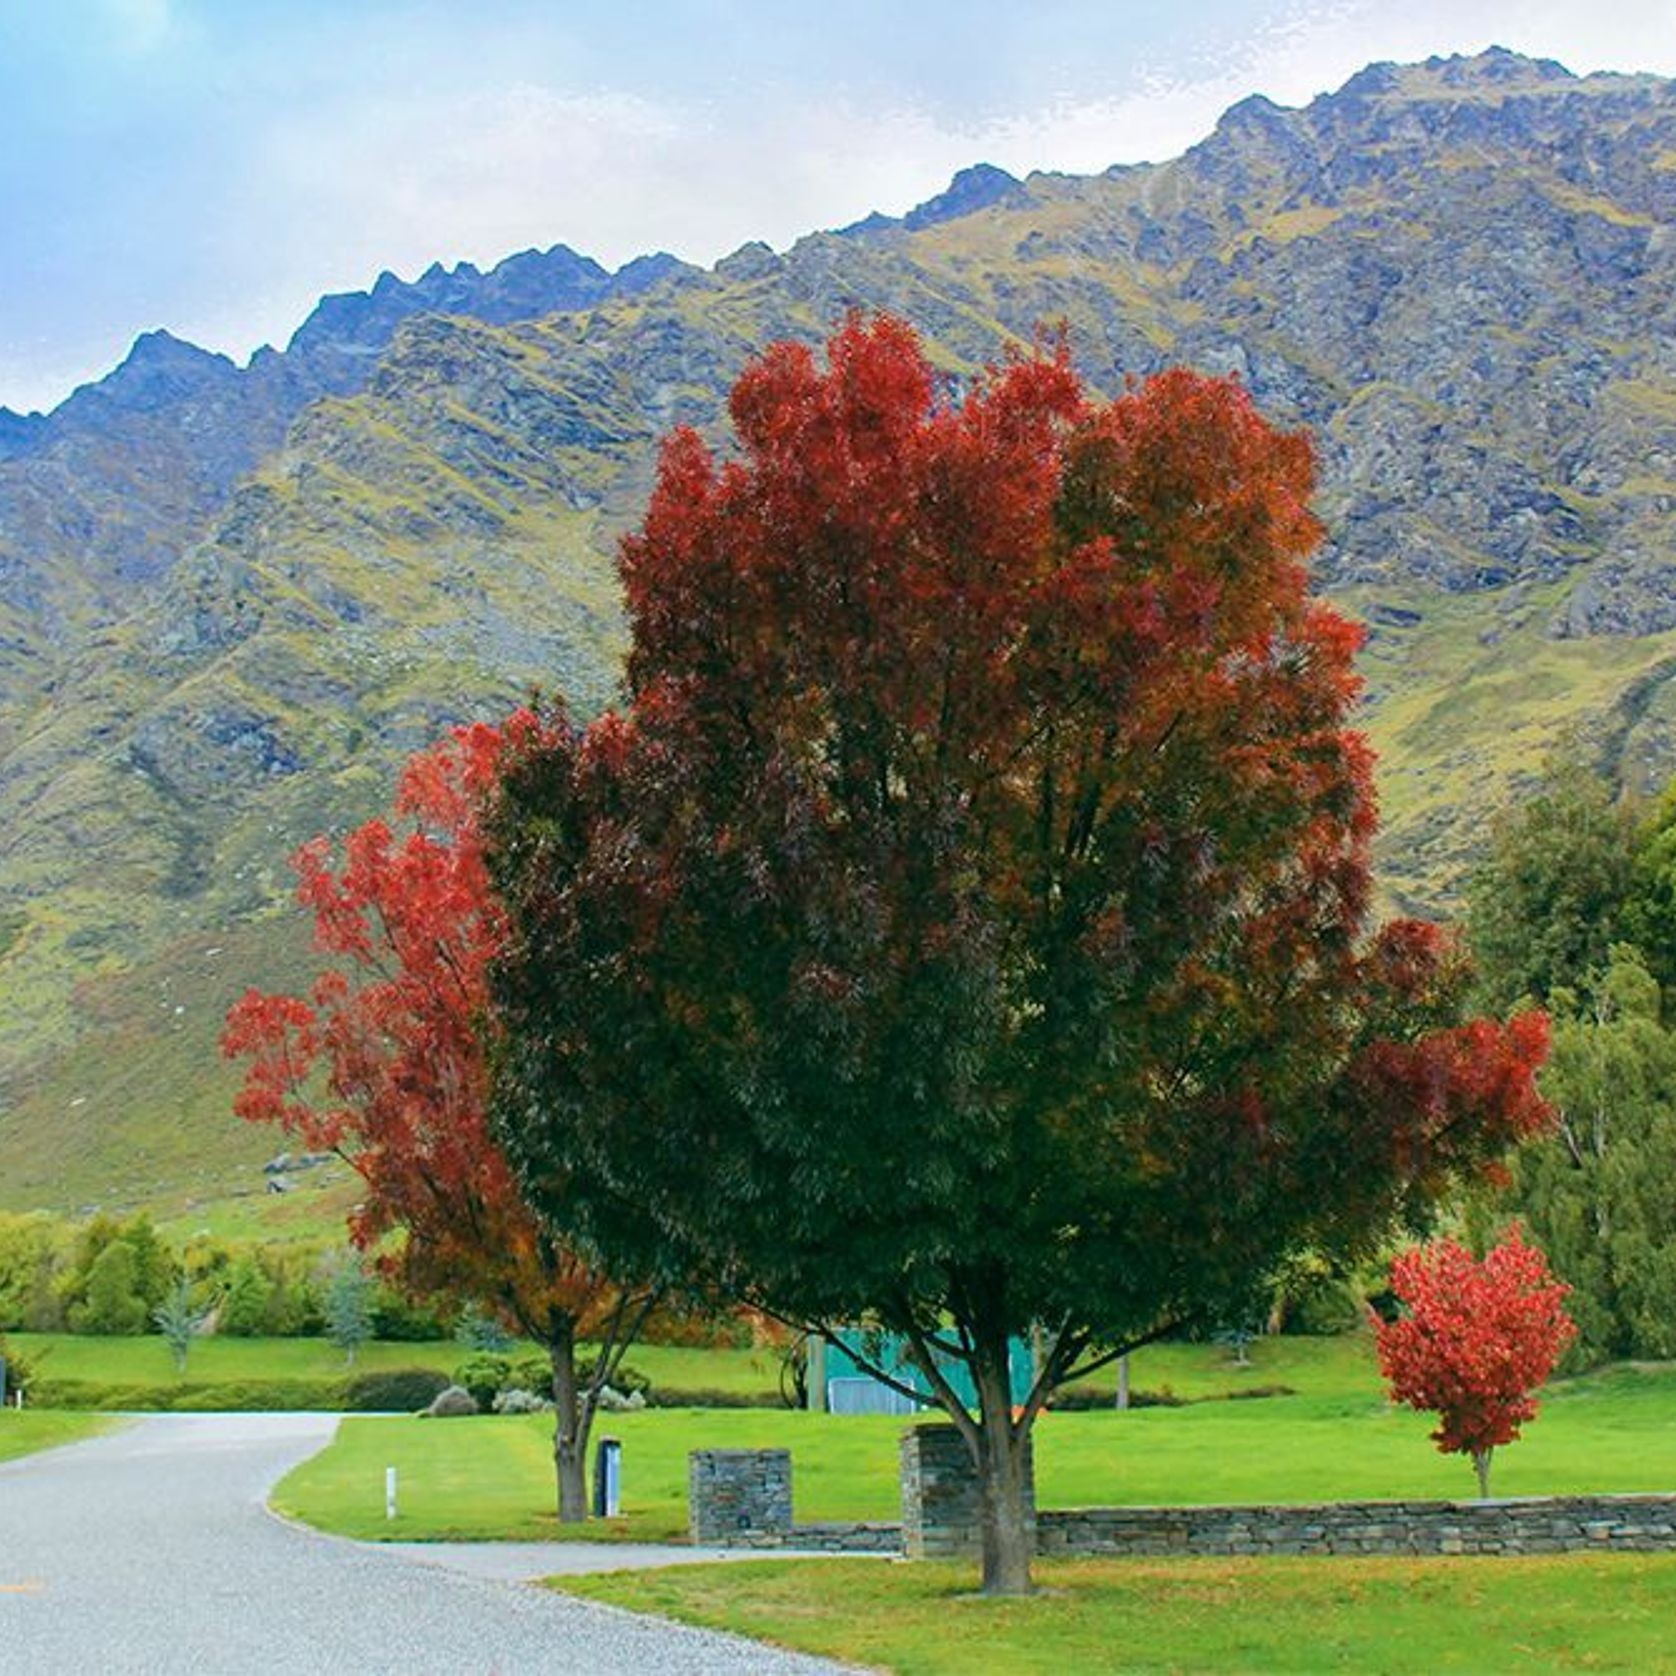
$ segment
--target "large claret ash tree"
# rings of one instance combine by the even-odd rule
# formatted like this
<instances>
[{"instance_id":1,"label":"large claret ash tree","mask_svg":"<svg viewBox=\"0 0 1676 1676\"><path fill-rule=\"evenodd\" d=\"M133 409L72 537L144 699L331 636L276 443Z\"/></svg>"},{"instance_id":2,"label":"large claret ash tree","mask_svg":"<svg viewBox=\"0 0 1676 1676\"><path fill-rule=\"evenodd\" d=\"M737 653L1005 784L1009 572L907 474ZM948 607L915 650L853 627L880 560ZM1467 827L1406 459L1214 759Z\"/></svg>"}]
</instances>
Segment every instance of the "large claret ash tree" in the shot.
<instances>
[{"instance_id":1,"label":"large claret ash tree","mask_svg":"<svg viewBox=\"0 0 1676 1676\"><path fill-rule=\"evenodd\" d=\"M587 1517L585 1466L588 1437L598 1400L651 1303L649 1291L613 1285L531 1212L487 1123L488 1049L493 1026L485 973L505 929L485 872L476 808L508 739L530 748L541 736L533 720L521 715L501 729L469 727L411 761L402 779L397 810L416 824L403 836L379 820L350 833L337 871L327 841L318 838L298 852L299 900L314 914L317 946L329 963L306 997L248 991L227 1015L223 1051L248 1062L235 1109L247 1120L275 1123L311 1148L335 1150L360 1174L366 1195L350 1221L353 1241L368 1250L399 1236L384 1264L391 1277L417 1295L449 1295L487 1307L546 1348L551 1358L559 1519L568 1522ZM583 1338L599 1345L590 1377L579 1381L575 1348Z\"/></svg>"},{"instance_id":2,"label":"large claret ash tree","mask_svg":"<svg viewBox=\"0 0 1676 1676\"><path fill-rule=\"evenodd\" d=\"M621 550L632 632L629 712L508 754L489 850L513 929L494 981L507 1026L495 1100L499 1129L533 1197L612 1261L658 1261L822 1332L862 1318L906 1336L928 1385L966 1439L984 1486L984 1587L997 1593L1029 1587L1023 1446L1048 1393L1145 1340L1244 1311L1254 1286L1295 1248L1365 1249L1407 1205L1546 1120L1532 1078L1546 1044L1543 1020L1457 1023L1458 962L1432 927L1367 925L1373 798L1368 747L1349 727L1358 629L1308 595L1303 560L1316 541L1309 442L1266 425L1236 383L1172 371L1105 405L1087 398L1061 345L1016 360L949 400L905 324L853 317L831 340L825 369L801 346L774 346L740 378L730 400L740 455L723 465L686 429L669 438L644 526ZM1016 1413L1007 1387L1007 1338L1035 1328L1045 1349L1038 1380ZM970 1414L940 1372L940 1357L969 1365L980 1401Z\"/></svg>"}]
</instances>

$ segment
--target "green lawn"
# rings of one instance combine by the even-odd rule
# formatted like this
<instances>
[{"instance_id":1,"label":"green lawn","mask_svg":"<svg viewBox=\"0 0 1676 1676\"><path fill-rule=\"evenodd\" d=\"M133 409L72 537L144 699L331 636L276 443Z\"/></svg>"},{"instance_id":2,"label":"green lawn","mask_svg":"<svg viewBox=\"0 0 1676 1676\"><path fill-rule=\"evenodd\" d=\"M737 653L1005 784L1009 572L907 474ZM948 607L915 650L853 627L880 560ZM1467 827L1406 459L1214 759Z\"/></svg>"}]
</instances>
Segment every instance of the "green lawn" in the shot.
<instances>
[{"instance_id":1,"label":"green lawn","mask_svg":"<svg viewBox=\"0 0 1676 1676\"><path fill-rule=\"evenodd\" d=\"M1190 1400L1286 1385L1298 1394L1319 1397L1377 1397L1381 1388L1367 1334L1353 1333L1334 1337L1265 1337L1254 1340L1248 1348L1248 1366L1238 1366L1231 1351L1220 1345L1169 1343L1148 1346L1131 1356L1131 1390L1136 1393L1165 1393ZM1110 1365L1086 1384L1108 1396L1115 1395L1117 1373Z\"/></svg>"},{"instance_id":2,"label":"green lawn","mask_svg":"<svg viewBox=\"0 0 1676 1676\"><path fill-rule=\"evenodd\" d=\"M623 1444L625 1518L561 1532L553 1514L552 1419L540 1416L440 1420L353 1418L341 1422L335 1442L287 1476L270 1497L278 1511L343 1535L377 1539L550 1539L567 1533L588 1539L685 1540L688 1451L699 1448L788 1446L793 1450L794 1486L801 1518L895 1518L896 1450L903 1422L885 1417L846 1419L771 1410L682 1409L600 1415L595 1434L617 1436ZM401 1516L392 1523L384 1518L384 1469L392 1464L399 1469Z\"/></svg>"},{"instance_id":3,"label":"green lawn","mask_svg":"<svg viewBox=\"0 0 1676 1676\"><path fill-rule=\"evenodd\" d=\"M1089 1560L1039 1562L1035 1598L1001 1602L977 1598L973 1565L903 1565L880 1560L756 1561L555 1581L579 1594L913 1676L971 1672L1156 1671L1676 1671L1676 1556L1579 1555L1520 1559ZM1432 1448L1427 1418L1385 1404L1366 1340L1260 1342L1246 1371L1214 1347L1169 1346L1136 1358L1133 1385L1187 1395L1285 1383L1294 1396L1044 1415L1036 1435L1041 1506L1472 1496L1471 1467ZM272 1497L281 1511L332 1531L371 1538L536 1538L563 1535L551 1513L550 1421L484 1417L457 1421L348 1419L329 1448L291 1473ZM686 1451L696 1447L788 1446L798 1518L896 1518L899 1418L679 1409L603 1417L600 1426L623 1439L625 1517L604 1530L592 1521L573 1535L678 1541L685 1533ZM1676 1368L1620 1369L1552 1386L1525 1440L1500 1453L1493 1487L1501 1494L1676 1488ZM400 1468L401 1517L383 1519L385 1466Z\"/></svg>"},{"instance_id":4,"label":"green lawn","mask_svg":"<svg viewBox=\"0 0 1676 1676\"><path fill-rule=\"evenodd\" d=\"M1290 1373L1297 1395L1163 1408L1045 1415L1036 1431L1038 1501L1044 1507L1472 1496L1476 1485L1463 1458L1439 1456L1428 1441L1429 1418L1384 1403L1365 1340L1259 1345L1251 1382L1264 1383L1264 1353ZM454 1421L355 1419L344 1422L333 1445L289 1475L275 1494L276 1505L309 1523L354 1536L526 1538L558 1534L551 1513L550 1420L481 1417ZM781 1411L674 1410L603 1416L599 1425L624 1441L624 1517L614 1533L640 1539L677 1539L685 1530L686 1453L700 1447L786 1447L792 1450L796 1515L800 1520L897 1518L897 1451L903 1420L886 1417L838 1418ZM1497 1454L1492 1488L1506 1494L1676 1489L1676 1370L1617 1370L1553 1387L1524 1441ZM1205 1347L1174 1347L1181 1389L1194 1377L1211 1389L1229 1376L1225 1353ZM396 1464L404 1487L401 1520L387 1526L382 1509L383 1469Z\"/></svg>"},{"instance_id":5,"label":"green lawn","mask_svg":"<svg viewBox=\"0 0 1676 1676\"><path fill-rule=\"evenodd\" d=\"M95 1435L118 1423L106 1416L98 1415L0 1408L0 1462Z\"/></svg>"},{"instance_id":6,"label":"green lawn","mask_svg":"<svg viewBox=\"0 0 1676 1676\"><path fill-rule=\"evenodd\" d=\"M909 1566L873 1560L755 1561L553 1580L553 1586L591 1599L728 1630L908 1676L967 1676L968 1672L1004 1673L1241 1671L1381 1673L1599 1671L1676 1672L1676 1556L1579 1556L1426 1561L1361 1559L1056 1561L1037 1564L1038 1595L998 1602L974 1595L972 1567L926 1563Z\"/></svg>"},{"instance_id":7,"label":"green lawn","mask_svg":"<svg viewBox=\"0 0 1676 1676\"><path fill-rule=\"evenodd\" d=\"M173 1385L178 1380L169 1350L160 1336L112 1337L14 1332L7 1335L16 1352L45 1381L87 1381L110 1385ZM209 1336L193 1344L185 1378L192 1383L220 1384L240 1380L333 1379L346 1373L343 1354L324 1338L266 1339ZM769 1350L701 1349L647 1345L633 1348L628 1359L658 1386L680 1389L709 1388L745 1394L778 1390L777 1355ZM385 1341L366 1344L357 1355L354 1371L429 1366L449 1375L470 1353L454 1341L409 1342ZM531 1345L514 1353L534 1353Z\"/></svg>"}]
</instances>

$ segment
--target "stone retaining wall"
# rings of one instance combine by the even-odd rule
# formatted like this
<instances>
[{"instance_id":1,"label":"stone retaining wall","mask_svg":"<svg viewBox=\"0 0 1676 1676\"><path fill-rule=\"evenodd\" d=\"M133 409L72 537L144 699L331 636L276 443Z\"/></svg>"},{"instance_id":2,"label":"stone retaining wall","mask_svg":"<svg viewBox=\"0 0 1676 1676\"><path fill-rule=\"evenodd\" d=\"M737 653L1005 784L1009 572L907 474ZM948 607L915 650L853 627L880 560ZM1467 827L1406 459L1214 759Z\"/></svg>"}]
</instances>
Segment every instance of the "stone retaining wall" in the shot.
<instances>
[{"instance_id":1,"label":"stone retaining wall","mask_svg":"<svg viewBox=\"0 0 1676 1676\"><path fill-rule=\"evenodd\" d=\"M1037 1552L1044 1555L1218 1555L1373 1554L1379 1555L1522 1554L1604 1549L1633 1550L1676 1549L1676 1495L1650 1494L1467 1501L1353 1502L1288 1506L1215 1506L1172 1508L1111 1508L1039 1513Z\"/></svg>"},{"instance_id":2,"label":"stone retaining wall","mask_svg":"<svg viewBox=\"0 0 1676 1676\"><path fill-rule=\"evenodd\" d=\"M1042 1556L1371 1554L1376 1555L1525 1554L1583 1550L1676 1551L1676 1494L1611 1495L1467 1501L1375 1501L1295 1505L1099 1508L1035 1513L1036 1552ZM903 1523L849 1522L793 1525L789 1450L695 1451L690 1458L690 1525L694 1542L756 1548L905 1554L908 1558L969 1558L980 1552L980 1525L976 1478L963 1442L952 1426L911 1427L901 1441Z\"/></svg>"},{"instance_id":3,"label":"stone retaining wall","mask_svg":"<svg viewBox=\"0 0 1676 1676\"><path fill-rule=\"evenodd\" d=\"M898 1523L878 1522L823 1522L790 1526L784 1532L737 1530L705 1540L707 1545L771 1552L780 1551L880 1554L900 1556L902 1552L902 1528Z\"/></svg>"}]
</instances>

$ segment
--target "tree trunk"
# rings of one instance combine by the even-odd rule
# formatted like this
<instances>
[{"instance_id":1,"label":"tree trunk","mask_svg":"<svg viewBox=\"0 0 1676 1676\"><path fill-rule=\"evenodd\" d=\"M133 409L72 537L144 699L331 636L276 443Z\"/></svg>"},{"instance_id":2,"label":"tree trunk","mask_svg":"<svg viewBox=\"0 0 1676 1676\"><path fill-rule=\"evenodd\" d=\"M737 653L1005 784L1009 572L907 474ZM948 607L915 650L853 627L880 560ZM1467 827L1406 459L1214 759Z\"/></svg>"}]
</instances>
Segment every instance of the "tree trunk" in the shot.
<instances>
[{"instance_id":1,"label":"tree trunk","mask_svg":"<svg viewBox=\"0 0 1676 1676\"><path fill-rule=\"evenodd\" d=\"M557 1485L557 1510L560 1523L584 1522L589 1514L586 1479L586 1453L593 1406L580 1401L576 1376L574 1322L557 1312L549 1319L548 1346L552 1370L552 1393L555 1409L554 1457Z\"/></svg>"},{"instance_id":2,"label":"tree trunk","mask_svg":"<svg viewBox=\"0 0 1676 1676\"><path fill-rule=\"evenodd\" d=\"M1486 1448L1472 1451L1473 1462L1478 1478L1480 1499L1489 1499L1489 1479L1491 1460L1493 1449Z\"/></svg>"},{"instance_id":3,"label":"tree trunk","mask_svg":"<svg viewBox=\"0 0 1676 1676\"><path fill-rule=\"evenodd\" d=\"M987 1595L1021 1595L1031 1593L1031 1564L1034 1548L1034 1520L1026 1510L1025 1457L1030 1429L1014 1426L1006 1339L986 1336L975 1344L974 1368L980 1404L978 1467L982 1517L982 1591Z\"/></svg>"}]
</instances>

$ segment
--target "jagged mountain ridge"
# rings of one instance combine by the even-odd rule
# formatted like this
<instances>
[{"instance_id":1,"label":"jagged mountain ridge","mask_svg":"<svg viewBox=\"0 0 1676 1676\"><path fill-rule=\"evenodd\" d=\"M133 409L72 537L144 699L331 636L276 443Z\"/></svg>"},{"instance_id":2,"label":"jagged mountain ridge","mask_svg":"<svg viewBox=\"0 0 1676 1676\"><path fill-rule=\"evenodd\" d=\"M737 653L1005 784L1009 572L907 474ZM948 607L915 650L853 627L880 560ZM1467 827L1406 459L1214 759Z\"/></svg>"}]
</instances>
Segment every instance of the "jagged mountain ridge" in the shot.
<instances>
[{"instance_id":1,"label":"jagged mountain ridge","mask_svg":"<svg viewBox=\"0 0 1676 1676\"><path fill-rule=\"evenodd\" d=\"M750 352L775 335L817 341L846 306L891 306L914 320L951 376L967 378L1045 321L1068 320L1083 369L1100 389L1174 360L1239 371L1274 417L1315 427L1323 461L1324 585L1372 623L1370 723L1385 753L1386 875L1395 892L1433 901L1481 835L1483 813L1536 765L1562 723L1580 719L1630 776L1655 777L1671 765L1676 364L1666 252L1676 216L1676 99L1656 78L1588 77L1494 53L1412 67L1374 66L1300 112L1248 99L1180 160L1085 178L968 170L920 211L807 238L782 255L750 244L707 273L663 262L610 290L579 265L580 297L539 319L511 281L497 298L433 269L423 305L381 281L347 321L325 305L287 350L338 392L304 406L244 480L165 511L130 574L98 557L52 582L86 592L85 622L55 647L44 703L0 711L0 879L24 909L0 929L0 1082L9 1087L0 1123L0 1201L25 1199L65 1164L37 1139L77 1099L75 1130L103 1161L132 1155L148 1101L203 1150L225 1091L214 1075L213 1024L228 984L204 967L207 947L238 947L250 978L268 981L296 958L294 918L274 915L292 842L386 802L398 757L459 715L496 711L531 680L564 687L585 710L609 694L620 633L609 552L642 503L656 436L678 419L716 428L726 386ZM73 1046L88 1015L125 1038L171 1087L118 1098ZM191 390L228 382L173 341L149 345L138 371L182 382L148 417L190 437ZM186 969L205 981L181 1014L145 1010ZM0 510L0 576L13 520Z\"/></svg>"},{"instance_id":2,"label":"jagged mountain ridge","mask_svg":"<svg viewBox=\"0 0 1676 1676\"><path fill-rule=\"evenodd\" d=\"M683 266L664 254L639 258L613 274L562 245L509 257L484 274L468 262L447 270L436 264L411 283L384 272L369 290L325 296L280 351L264 347L243 367L160 330L140 335L127 358L105 378L77 390L49 414L22 416L0 408L0 744L13 735L21 717L44 698L60 662L85 636L131 610L189 546L208 532L235 485L280 445L290 423L310 402L363 389L401 323L420 314L447 313L504 323L634 294Z\"/></svg>"}]
</instances>

